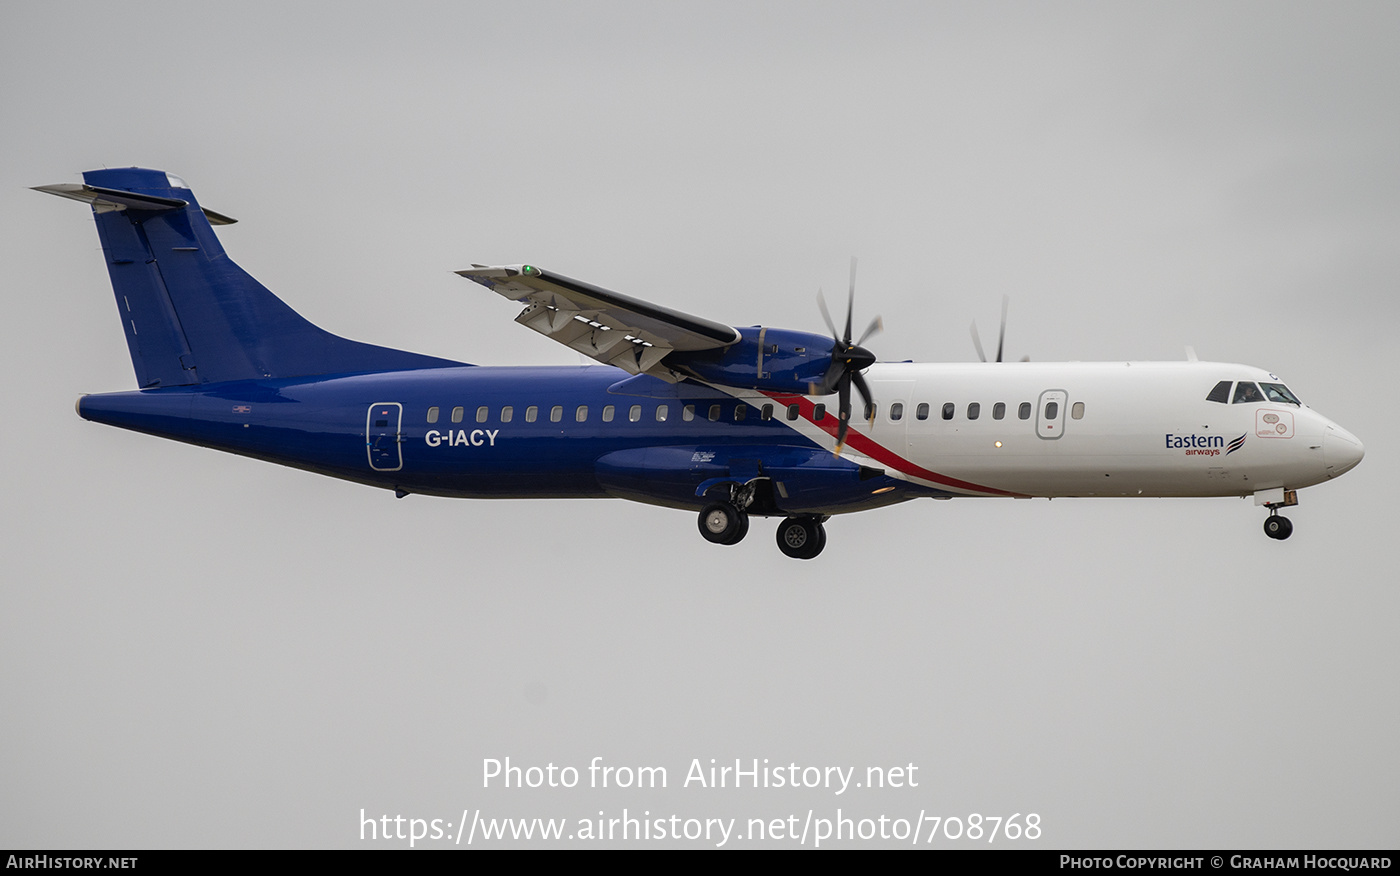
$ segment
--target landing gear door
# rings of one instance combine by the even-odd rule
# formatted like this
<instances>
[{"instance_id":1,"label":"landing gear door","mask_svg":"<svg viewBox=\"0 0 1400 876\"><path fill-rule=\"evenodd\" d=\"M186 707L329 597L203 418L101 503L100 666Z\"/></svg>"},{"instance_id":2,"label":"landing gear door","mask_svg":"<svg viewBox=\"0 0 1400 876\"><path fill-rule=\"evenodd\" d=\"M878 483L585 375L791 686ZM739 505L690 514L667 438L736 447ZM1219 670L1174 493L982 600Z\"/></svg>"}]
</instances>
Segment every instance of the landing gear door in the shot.
<instances>
[{"instance_id":1,"label":"landing gear door","mask_svg":"<svg viewBox=\"0 0 1400 876\"><path fill-rule=\"evenodd\" d=\"M400 436L402 413L402 404L393 402L380 402L370 406L367 412L366 429L366 443L369 465L374 471L399 471L402 467Z\"/></svg>"},{"instance_id":2,"label":"landing gear door","mask_svg":"<svg viewBox=\"0 0 1400 876\"><path fill-rule=\"evenodd\" d=\"M1063 434L1067 396L1067 392L1063 390L1048 390L1041 393L1036 413L1037 423L1037 434L1044 439L1058 439Z\"/></svg>"}]
</instances>

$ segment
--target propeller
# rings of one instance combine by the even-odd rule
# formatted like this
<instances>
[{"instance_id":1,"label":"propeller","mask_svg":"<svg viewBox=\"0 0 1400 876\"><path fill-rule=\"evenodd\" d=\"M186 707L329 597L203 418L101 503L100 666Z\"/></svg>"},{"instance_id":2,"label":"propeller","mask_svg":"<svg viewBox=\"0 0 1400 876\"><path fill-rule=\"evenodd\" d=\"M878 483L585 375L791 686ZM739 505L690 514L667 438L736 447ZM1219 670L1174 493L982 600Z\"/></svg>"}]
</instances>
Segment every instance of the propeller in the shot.
<instances>
[{"instance_id":1,"label":"propeller","mask_svg":"<svg viewBox=\"0 0 1400 876\"><path fill-rule=\"evenodd\" d=\"M884 327L878 315L871 322L856 342L852 344L852 326L855 280L857 260L852 257L847 314L843 333L839 333L831 317L822 292L817 293L818 306L835 342L830 364L819 387L814 387L818 394L830 393L834 389L838 395L838 410L839 422L835 452L838 456L843 448L851 417L851 388L853 384L869 410L873 411L873 399L861 372L876 361L875 355L861 345Z\"/></svg>"},{"instance_id":2,"label":"propeller","mask_svg":"<svg viewBox=\"0 0 1400 876\"><path fill-rule=\"evenodd\" d=\"M1001 320L995 362L999 363L1003 362L1004 340L1008 313L1009 297L1003 295ZM975 320L971 323L971 331L972 339L980 360L984 363L988 361L983 349ZM1023 357L1020 361L1030 362L1029 355Z\"/></svg>"}]
</instances>

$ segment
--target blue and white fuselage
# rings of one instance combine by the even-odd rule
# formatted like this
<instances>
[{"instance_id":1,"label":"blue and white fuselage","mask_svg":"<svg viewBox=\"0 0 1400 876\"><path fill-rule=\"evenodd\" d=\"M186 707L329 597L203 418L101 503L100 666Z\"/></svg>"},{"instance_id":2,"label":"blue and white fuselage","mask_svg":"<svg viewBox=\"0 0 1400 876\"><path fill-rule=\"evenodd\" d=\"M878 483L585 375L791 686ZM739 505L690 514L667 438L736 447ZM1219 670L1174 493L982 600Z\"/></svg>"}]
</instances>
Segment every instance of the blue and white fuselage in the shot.
<instances>
[{"instance_id":1,"label":"blue and white fuselage","mask_svg":"<svg viewBox=\"0 0 1400 876\"><path fill-rule=\"evenodd\" d=\"M762 327L737 329L649 304L527 265L468 269L462 275L526 306L516 320L602 363L583 367L482 367L349 341L316 329L226 258L209 224L233 221L200 207L182 181L161 172L134 168L86 173L84 186L44 186L44 190L92 204L141 390L83 396L77 411L87 419L409 494L473 498L617 498L700 511L700 531L708 540L729 545L744 537L750 515L783 517L778 544L790 557L813 558L825 544L825 518L920 497L1252 496L1271 510L1266 532L1285 539L1292 526L1275 511L1296 502L1295 491L1340 475L1359 463L1364 451L1356 437L1301 403L1278 378L1257 368L1220 363L880 363L851 339L849 315L844 339ZM864 401L852 407L853 386Z\"/></svg>"},{"instance_id":2,"label":"blue and white fuselage","mask_svg":"<svg viewBox=\"0 0 1400 876\"><path fill-rule=\"evenodd\" d=\"M624 372L610 367L464 367L285 380L234 382L205 387L84 396L78 407L84 418L407 493L473 498L621 497L676 507L701 507L697 486L746 465L766 473L791 470L776 503L780 511L833 514L921 496L1239 496L1274 488L1298 489L1335 477L1354 466L1363 453L1355 437L1305 406L1264 402L1231 405L1204 400L1205 391L1222 379L1270 380L1266 373L1245 366L1199 363L879 364L869 369L876 418L855 423L842 457L834 457L833 413L815 420L817 401L801 396L693 388L650 381L653 394ZM1047 419L1042 395L1064 393L1057 416ZM798 498L810 490L822 498Z\"/></svg>"}]
</instances>

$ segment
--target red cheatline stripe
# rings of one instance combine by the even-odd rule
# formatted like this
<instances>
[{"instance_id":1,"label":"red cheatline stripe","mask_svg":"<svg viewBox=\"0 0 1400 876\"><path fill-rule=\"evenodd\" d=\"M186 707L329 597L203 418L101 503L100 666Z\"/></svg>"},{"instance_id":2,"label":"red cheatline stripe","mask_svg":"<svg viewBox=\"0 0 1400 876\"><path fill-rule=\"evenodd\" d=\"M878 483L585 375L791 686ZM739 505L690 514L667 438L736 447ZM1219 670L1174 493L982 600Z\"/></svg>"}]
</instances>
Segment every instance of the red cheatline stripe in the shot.
<instances>
[{"instance_id":1,"label":"red cheatline stripe","mask_svg":"<svg viewBox=\"0 0 1400 876\"><path fill-rule=\"evenodd\" d=\"M852 428L847 431L846 444L861 453L907 475L955 489L978 492L999 496L1024 497L1023 494L988 487L942 475L922 467L900 456L868 436ZM785 405L797 404L802 417L835 438L839 430L839 414L826 416L819 422L814 417L815 404L804 396L764 392L771 398Z\"/></svg>"}]
</instances>

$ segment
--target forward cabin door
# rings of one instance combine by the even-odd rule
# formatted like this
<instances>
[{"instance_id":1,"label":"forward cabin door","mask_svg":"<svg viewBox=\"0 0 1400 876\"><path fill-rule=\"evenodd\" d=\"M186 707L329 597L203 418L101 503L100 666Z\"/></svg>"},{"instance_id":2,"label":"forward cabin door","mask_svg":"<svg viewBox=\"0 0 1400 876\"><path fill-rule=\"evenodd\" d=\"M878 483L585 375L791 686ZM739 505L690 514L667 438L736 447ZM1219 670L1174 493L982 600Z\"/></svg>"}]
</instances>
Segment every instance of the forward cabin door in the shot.
<instances>
[{"instance_id":1,"label":"forward cabin door","mask_svg":"<svg viewBox=\"0 0 1400 876\"><path fill-rule=\"evenodd\" d=\"M367 412L366 427L366 443L369 465L375 471L397 471L402 468L401 435L402 404L393 402L379 402L370 406Z\"/></svg>"}]
</instances>

